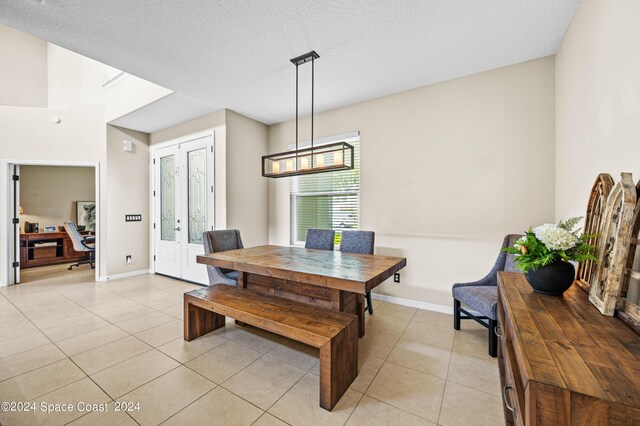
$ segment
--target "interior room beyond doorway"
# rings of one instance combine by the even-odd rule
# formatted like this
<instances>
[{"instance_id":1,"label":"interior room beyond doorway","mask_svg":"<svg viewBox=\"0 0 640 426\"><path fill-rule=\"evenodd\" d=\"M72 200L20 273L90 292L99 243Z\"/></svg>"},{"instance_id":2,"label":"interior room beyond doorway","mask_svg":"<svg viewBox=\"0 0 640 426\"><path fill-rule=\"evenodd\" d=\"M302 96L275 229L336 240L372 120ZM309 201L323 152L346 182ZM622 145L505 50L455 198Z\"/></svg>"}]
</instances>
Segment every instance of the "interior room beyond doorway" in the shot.
<instances>
[{"instance_id":1,"label":"interior room beyond doorway","mask_svg":"<svg viewBox=\"0 0 640 426\"><path fill-rule=\"evenodd\" d=\"M80 251L74 246L72 238L65 229L65 222L74 222L83 237L96 232L96 191L94 167L36 165L20 165L19 194L20 245L20 268L22 272L40 269L44 272L51 265L71 265L79 263L78 269L91 269L90 263L84 263L89 260L89 251ZM21 273L20 283L28 282L33 273ZM70 274L76 274L77 268L70 270L65 267L55 269Z\"/></svg>"}]
</instances>

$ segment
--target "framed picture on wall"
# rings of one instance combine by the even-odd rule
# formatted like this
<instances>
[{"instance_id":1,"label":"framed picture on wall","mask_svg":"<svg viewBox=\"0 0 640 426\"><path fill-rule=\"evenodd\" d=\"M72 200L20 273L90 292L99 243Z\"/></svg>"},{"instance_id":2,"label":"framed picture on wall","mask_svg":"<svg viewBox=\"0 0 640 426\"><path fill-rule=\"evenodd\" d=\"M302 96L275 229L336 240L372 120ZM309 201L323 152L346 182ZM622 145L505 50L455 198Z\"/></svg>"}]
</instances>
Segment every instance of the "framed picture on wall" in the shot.
<instances>
[{"instance_id":1,"label":"framed picture on wall","mask_svg":"<svg viewBox=\"0 0 640 426\"><path fill-rule=\"evenodd\" d=\"M96 206L95 201L76 201L77 213L77 217L76 222L79 227L84 226L86 230L91 231L95 231L96 211Z\"/></svg>"}]
</instances>

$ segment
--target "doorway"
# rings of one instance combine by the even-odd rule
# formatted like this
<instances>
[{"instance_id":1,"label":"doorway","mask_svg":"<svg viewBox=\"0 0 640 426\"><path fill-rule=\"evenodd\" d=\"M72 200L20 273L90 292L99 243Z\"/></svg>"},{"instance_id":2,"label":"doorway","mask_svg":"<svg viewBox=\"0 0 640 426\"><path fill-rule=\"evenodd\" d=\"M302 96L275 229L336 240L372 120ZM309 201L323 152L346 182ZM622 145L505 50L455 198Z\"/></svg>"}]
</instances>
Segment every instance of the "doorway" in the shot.
<instances>
[{"instance_id":1,"label":"doorway","mask_svg":"<svg viewBox=\"0 0 640 426\"><path fill-rule=\"evenodd\" d=\"M80 225L81 233L95 235L95 270L90 270L90 264L82 264L79 269L88 269L91 276L98 281L99 274L99 202L99 163L34 161L24 160L5 160L4 165L6 184L2 185L5 193L2 211L3 220L9 225L6 229L6 237L2 239L3 250L7 255L2 258L2 280L5 285L21 284L27 281L30 276L44 275L54 264L57 275L68 268L69 264L89 261L89 252L76 252L72 240L64 228L64 222L72 221ZM73 274L77 271L77 267L68 273Z\"/></svg>"},{"instance_id":2,"label":"doorway","mask_svg":"<svg viewBox=\"0 0 640 426\"><path fill-rule=\"evenodd\" d=\"M208 283L206 267L196 263L196 256L204 253L203 240L203 232L214 228L214 133L205 136L170 142L152 150L153 190L152 194L153 228L153 263L155 272L161 274L201 284Z\"/></svg>"}]
</instances>

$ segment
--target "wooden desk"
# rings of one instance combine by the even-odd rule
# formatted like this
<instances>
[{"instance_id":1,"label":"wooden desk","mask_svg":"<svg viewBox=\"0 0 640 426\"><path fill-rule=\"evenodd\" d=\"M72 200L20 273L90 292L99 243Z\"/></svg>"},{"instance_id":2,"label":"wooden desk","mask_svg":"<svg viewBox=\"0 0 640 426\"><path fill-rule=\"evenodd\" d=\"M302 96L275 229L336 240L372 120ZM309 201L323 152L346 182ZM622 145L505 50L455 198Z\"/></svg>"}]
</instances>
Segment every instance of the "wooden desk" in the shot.
<instances>
[{"instance_id":1,"label":"wooden desk","mask_svg":"<svg viewBox=\"0 0 640 426\"><path fill-rule=\"evenodd\" d=\"M603 316L588 300L588 294L575 284L561 297L534 294L523 274L499 272L498 277L498 331L501 335L498 354L501 378L504 391L506 423L523 425L640 425L640 336L618 318ZM506 400L514 410L506 409Z\"/></svg>"},{"instance_id":2,"label":"wooden desk","mask_svg":"<svg viewBox=\"0 0 640 426\"><path fill-rule=\"evenodd\" d=\"M344 253L337 251L330 251L268 245L197 256L198 263L239 271L237 285L260 293L269 294L313 305L332 309L357 315L359 320L359 336L364 336L365 330L364 295L406 266L406 258L374 255Z\"/></svg>"},{"instance_id":3,"label":"wooden desk","mask_svg":"<svg viewBox=\"0 0 640 426\"><path fill-rule=\"evenodd\" d=\"M66 232L50 232L48 233L26 233L20 235L20 267L25 269L33 267L75 262L81 260L88 259L88 252L78 252L73 249L73 244L70 238ZM82 231L81 235L89 235L91 231ZM45 243L46 245L42 245L39 243Z\"/></svg>"}]
</instances>

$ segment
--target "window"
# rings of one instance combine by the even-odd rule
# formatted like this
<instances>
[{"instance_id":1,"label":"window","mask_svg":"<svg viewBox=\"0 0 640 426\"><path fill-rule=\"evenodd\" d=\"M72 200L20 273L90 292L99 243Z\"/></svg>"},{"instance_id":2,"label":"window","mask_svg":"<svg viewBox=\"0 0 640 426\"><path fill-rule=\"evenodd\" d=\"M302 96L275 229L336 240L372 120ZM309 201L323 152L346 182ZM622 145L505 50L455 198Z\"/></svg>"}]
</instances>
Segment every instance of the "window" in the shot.
<instances>
[{"instance_id":1,"label":"window","mask_svg":"<svg viewBox=\"0 0 640 426\"><path fill-rule=\"evenodd\" d=\"M360 164L360 153L359 136L343 139L354 147L354 169L341 171L298 176L291 178L290 209L291 215L290 244L299 244L305 241L308 229L314 228L331 229L336 230L336 244L339 244L342 230L347 229L358 229L359 225ZM331 143L338 139L332 138Z\"/></svg>"}]
</instances>

